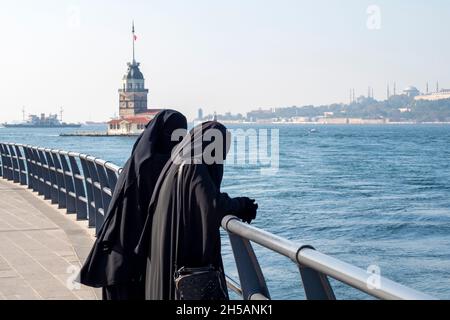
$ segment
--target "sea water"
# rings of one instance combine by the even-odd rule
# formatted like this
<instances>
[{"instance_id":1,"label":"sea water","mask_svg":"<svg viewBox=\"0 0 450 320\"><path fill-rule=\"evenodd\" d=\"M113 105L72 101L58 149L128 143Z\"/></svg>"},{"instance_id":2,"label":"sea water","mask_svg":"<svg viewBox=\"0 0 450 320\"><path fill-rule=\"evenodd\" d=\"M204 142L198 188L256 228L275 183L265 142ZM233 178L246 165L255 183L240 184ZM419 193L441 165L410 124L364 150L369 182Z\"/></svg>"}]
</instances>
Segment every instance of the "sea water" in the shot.
<instances>
[{"instance_id":1,"label":"sea water","mask_svg":"<svg viewBox=\"0 0 450 320\"><path fill-rule=\"evenodd\" d=\"M247 125L242 129L255 128L279 129L279 172L273 176L262 175L257 166L235 165L226 166L222 191L234 196L248 196L256 199L259 204L258 216L253 225L289 239L311 245L323 252L367 270L379 269L383 276L440 298L450 299L450 125L348 126L257 126ZM136 137L59 137L60 133L73 132L74 129L22 129L0 128L0 141L22 143L85 153L122 165L129 155ZM292 262L256 245L255 247L273 299L303 299L304 294L298 269ZM338 299L357 299L368 297L333 280L332 285ZM231 249L224 233L223 253L226 271L234 278L238 278ZM95 126L82 129L98 131L106 128Z\"/></svg>"}]
</instances>

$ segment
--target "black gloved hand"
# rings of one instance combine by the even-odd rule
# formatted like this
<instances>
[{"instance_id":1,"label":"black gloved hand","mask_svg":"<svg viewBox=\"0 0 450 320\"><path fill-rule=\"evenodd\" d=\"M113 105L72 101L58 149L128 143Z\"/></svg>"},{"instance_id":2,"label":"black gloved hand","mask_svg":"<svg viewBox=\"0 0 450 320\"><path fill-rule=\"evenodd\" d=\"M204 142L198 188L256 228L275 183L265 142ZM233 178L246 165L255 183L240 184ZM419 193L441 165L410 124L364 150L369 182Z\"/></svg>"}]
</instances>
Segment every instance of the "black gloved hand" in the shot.
<instances>
[{"instance_id":1,"label":"black gloved hand","mask_svg":"<svg viewBox=\"0 0 450 320\"><path fill-rule=\"evenodd\" d=\"M239 202L239 207L236 213L237 216L245 222L250 224L252 220L254 220L256 217L258 206L254 199L251 199L247 197L239 197L241 198L236 198Z\"/></svg>"}]
</instances>

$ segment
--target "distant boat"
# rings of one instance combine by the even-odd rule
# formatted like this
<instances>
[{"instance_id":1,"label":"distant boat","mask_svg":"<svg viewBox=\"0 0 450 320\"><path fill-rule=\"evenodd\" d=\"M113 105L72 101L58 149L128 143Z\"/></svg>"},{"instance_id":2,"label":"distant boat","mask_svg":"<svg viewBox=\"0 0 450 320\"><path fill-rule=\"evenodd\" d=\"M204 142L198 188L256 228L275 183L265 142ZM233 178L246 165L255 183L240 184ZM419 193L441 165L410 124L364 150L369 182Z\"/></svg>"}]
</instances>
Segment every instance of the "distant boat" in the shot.
<instances>
[{"instance_id":1,"label":"distant boat","mask_svg":"<svg viewBox=\"0 0 450 320\"><path fill-rule=\"evenodd\" d=\"M28 121L21 122L17 123L4 123L3 126L7 128L78 128L82 125L78 123L68 123L59 121L57 115L52 115L51 113L48 117L41 113L40 117L35 115L30 115Z\"/></svg>"},{"instance_id":2,"label":"distant boat","mask_svg":"<svg viewBox=\"0 0 450 320\"><path fill-rule=\"evenodd\" d=\"M316 133L320 132L316 129L310 129L310 131L308 132L312 133Z\"/></svg>"}]
</instances>

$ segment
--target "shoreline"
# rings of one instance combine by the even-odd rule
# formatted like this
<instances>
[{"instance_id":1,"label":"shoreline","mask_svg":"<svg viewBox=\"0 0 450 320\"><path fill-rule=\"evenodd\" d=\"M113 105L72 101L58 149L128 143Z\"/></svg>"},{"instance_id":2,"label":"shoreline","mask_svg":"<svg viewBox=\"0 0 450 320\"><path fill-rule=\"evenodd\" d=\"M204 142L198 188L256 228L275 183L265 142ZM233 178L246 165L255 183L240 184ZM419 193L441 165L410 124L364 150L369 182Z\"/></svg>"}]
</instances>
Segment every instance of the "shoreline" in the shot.
<instances>
[{"instance_id":1,"label":"shoreline","mask_svg":"<svg viewBox=\"0 0 450 320\"><path fill-rule=\"evenodd\" d=\"M220 122L227 125L306 125L329 126L375 126L398 125L450 125L450 122L419 122L421 123L415 122L397 122L375 123L334 123L312 122L232 122L217 120Z\"/></svg>"},{"instance_id":2,"label":"shoreline","mask_svg":"<svg viewBox=\"0 0 450 320\"><path fill-rule=\"evenodd\" d=\"M412 126L417 125L415 126L435 125L433 126L442 125L450 125L450 122L431 122L427 123L405 122L370 123L332 123L310 122L266 122L262 123L254 122L232 122L222 121L218 120L225 125L239 125L252 126L256 125L261 126L267 125L278 126L319 126L323 127L330 126L361 126L359 127L368 126ZM141 134L108 134L107 132L91 131L83 131L85 132L80 132L60 133L59 136L62 137L136 137Z\"/></svg>"}]
</instances>

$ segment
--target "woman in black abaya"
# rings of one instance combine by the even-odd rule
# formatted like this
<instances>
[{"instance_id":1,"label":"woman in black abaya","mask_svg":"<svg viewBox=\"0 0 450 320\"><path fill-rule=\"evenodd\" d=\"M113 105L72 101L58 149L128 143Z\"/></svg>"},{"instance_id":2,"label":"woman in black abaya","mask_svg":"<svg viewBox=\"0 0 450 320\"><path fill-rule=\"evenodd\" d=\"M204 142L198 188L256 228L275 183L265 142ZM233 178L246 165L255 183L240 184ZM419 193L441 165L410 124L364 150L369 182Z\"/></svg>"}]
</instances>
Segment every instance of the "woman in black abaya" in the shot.
<instances>
[{"instance_id":1,"label":"woman in black abaya","mask_svg":"<svg viewBox=\"0 0 450 320\"><path fill-rule=\"evenodd\" d=\"M137 252L147 255L146 288L146 299L153 300L175 299L174 274L176 270L182 267L194 268L212 266L223 271L221 252L220 225L222 218L228 214L233 214L248 222L255 218L257 207L255 201L245 197L237 198L231 198L225 193L221 193L220 189L223 173L223 163L229 148L230 137L229 133L223 125L217 122L207 122L193 129L190 133L176 148L176 154L166 165L162 172L155 189L149 208L154 215L149 214ZM211 155L216 159L214 163L210 161ZM226 288L225 279L223 275L223 287ZM209 157L201 156L209 153Z\"/></svg>"},{"instance_id":2,"label":"woman in black abaya","mask_svg":"<svg viewBox=\"0 0 450 320\"><path fill-rule=\"evenodd\" d=\"M172 133L178 129L187 130L187 120L181 113L171 110L164 110L156 115L149 123L134 145L131 156L125 165L120 175L112 197L105 221L99 233L96 241L80 273L80 282L88 286L97 287L103 287L103 300L115 300L144 299L144 285L146 261L135 254L134 250L138 242L144 226L148 212L148 206L157 181L162 169L169 159L172 151L178 141L172 141Z\"/></svg>"}]
</instances>

